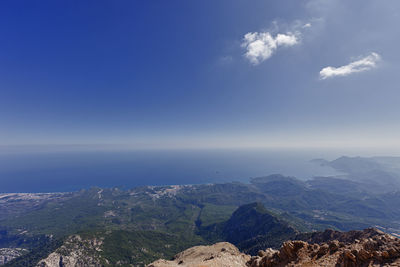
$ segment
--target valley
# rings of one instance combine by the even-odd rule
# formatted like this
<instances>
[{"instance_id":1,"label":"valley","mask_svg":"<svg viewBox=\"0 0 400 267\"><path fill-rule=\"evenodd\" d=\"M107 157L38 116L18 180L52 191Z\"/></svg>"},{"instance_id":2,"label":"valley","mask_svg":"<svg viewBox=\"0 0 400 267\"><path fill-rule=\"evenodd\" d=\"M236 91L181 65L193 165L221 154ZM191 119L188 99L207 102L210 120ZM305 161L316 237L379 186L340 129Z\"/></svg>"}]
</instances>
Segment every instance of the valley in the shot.
<instances>
[{"instance_id":1,"label":"valley","mask_svg":"<svg viewBox=\"0 0 400 267\"><path fill-rule=\"evenodd\" d=\"M3 266L35 266L46 259L50 262L63 257L64 261L85 263L89 260L101 266L143 266L159 258L169 258L188 247L226 241L230 242L246 253L256 255L258 251L269 247L278 249L285 240L304 238L310 233L322 231L328 228L336 230L345 231L377 227L393 235L400 234L400 209L400 194L398 190L386 191L367 190L368 186L362 180L355 181L346 177L318 177L306 181L277 174L264 177L253 178L249 183L234 182L230 183L192 185L146 186L124 190L117 188L94 188L67 193L33 194L0 194L1 207L0 212L0 245L3 251L14 251Z\"/></svg>"}]
</instances>

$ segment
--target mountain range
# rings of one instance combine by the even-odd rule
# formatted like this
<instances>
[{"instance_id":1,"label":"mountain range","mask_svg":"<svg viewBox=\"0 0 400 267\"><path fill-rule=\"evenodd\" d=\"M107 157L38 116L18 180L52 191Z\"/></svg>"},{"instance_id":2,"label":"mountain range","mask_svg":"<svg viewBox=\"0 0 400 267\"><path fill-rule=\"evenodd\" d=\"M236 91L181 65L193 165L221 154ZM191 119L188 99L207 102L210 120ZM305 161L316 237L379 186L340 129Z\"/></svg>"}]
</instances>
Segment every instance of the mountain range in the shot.
<instances>
[{"instance_id":1,"label":"mountain range","mask_svg":"<svg viewBox=\"0 0 400 267\"><path fill-rule=\"evenodd\" d=\"M124 190L116 188L92 188L76 192L40 194L0 194L0 258L6 266L46 266L50 262L64 262L64 267L73 261L76 266L91 266L142 266L160 258L169 259L179 252L196 245L207 245L227 240L246 254L256 255L258 251L268 248L278 249L286 240L305 239L310 233L323 231L328 228L340 231L345 231L375 227L395 235L400 234L400 196L395 165L392 158L373 159L376 164L369 165L370 158L349 158L343 157L334 161L314 160L318 164L329 164L344 173L334 177L316 177L306 181L277 174L264 177L253 178L248 184L235 182L218 184L156 186L147 186ZM375 173L384 173L386 178L375 182L377 187L370 187Z\"/></svg>"}]
</instances>

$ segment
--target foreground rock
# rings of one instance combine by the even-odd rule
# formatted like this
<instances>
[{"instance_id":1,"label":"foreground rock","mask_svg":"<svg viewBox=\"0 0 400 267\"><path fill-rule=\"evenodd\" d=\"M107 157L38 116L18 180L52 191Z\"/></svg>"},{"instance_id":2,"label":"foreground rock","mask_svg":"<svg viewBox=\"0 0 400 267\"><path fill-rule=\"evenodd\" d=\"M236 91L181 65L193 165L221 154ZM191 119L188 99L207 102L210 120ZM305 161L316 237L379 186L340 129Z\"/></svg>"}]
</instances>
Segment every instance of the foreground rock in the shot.
<instances>
[{"instance_id":1,"label":"foreground rock","mask_svg":"<svg viewBox=\"0 0 400 267\"><path fill-rule=\"evenodd\" d=\"M175 256L174 260L170 261L164 260L158 260L147 266L149 267L217 267L242 267L246 266L246 263L250 260L250 256L242 253L233 245L229 243L225 242L221 242L210 246L198 246L190 248L180 253Z\"/></svg>"},{"instance_id":2,"label":"foreground rock","mask_svg":"<svg viewBox=\"0 0 400 267\"><path fill-rule=\"evenodd\" d=\"M316 233L308 239L311 243L303 241L288 241L283 244L279 250L274 250L268 249L264 251L260 251L258 256L254 257L248 262L248 266L253 267L288 266L341 266L345 267L358 266L400 266L400 240L397 238L375 229L367 229L363 231L340 232L331 230L327 230L322 233Z\"/></svg>"},{"instance_id":3,"label":"foreground rock","mask_svg":"<svg viewBox=\"0 0 400 267\"><path fill-rule=\"evenodd\" d=\"M343 267L364 266L400 266L400 240L396 237L386 234L376 229L371 228L361 231L340 232L331 230L304 236L298 235L304 240L285 241L279 250L269 249L259 251L258 256L251 256L243 254L233 245L229 243L220 243L210 246L199 246L190 248L176 255L174 260L170 261L162 260L158 260L147 267L215 267L219 266L224 267L262 267L285 266L306 266L310 267L325 266L339 266Z\"/></svg>"}]
</instances>

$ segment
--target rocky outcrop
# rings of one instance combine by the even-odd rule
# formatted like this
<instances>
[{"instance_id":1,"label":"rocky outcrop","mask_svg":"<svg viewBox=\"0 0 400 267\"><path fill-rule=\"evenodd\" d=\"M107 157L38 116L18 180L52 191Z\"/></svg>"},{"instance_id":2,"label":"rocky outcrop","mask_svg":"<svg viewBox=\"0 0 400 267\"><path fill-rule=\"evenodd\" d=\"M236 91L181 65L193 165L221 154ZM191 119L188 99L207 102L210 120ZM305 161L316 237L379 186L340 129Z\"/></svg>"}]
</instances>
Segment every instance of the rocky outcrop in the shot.
<instances>
[{"instance_id":1,"label":"rocky outcrop","mask_svg":"<svg viewBox=\"0 0 400 267\"><path fill-rule=\"evenodd\" d=\"M400 266L400 239L372 228L361 231L340 232L331 230L327 230L322 233L317 233L310 237L309 242L297 240L285 242L279 250L274 250L268 249L265 251L260 251L258 256L252 258L247 264L251 267L293 266L341 266L345 267L362 266Z\"/></svg>"},{"instance_id":2,"label":"rocky outcrop","mask_svg":"<svg viewBox=\"0 0 400 267\"><path fill-rule=\"evenodd\" d=\"M18 257L22 255L27 252L27 250L19 248L0 248L0 265L2 265L12 260L13 259Z\"/></svg>"},{"instance_id":3,"label":"rocky outcrop","mask_svg":"<svg viewBox=\"0 0 400 267\"><path fill-rule=\"evenodd\" d=\"M242 267L246 266L246 262L250 261L250 256L242 253L233 245L229 243L225 242L221 242L210 246L198 246L190 248L176 255L172 261L162 260L158 260L152 263L147 267Z\"/></svg>"},{"instance_id":4,"label":"rocky outcrop","mask_svg":"<svg viewBox=\"0 0 400 267\"><path fill-rule=\"evenodd\" d=\"M199 246L188 249L181 253L177 254L173 261L159 260L147 266L150 267L212 267L216 266L245 267L306 266L310 267L325 266L351 267L360 266L400 266L400 240L396 237L386 234L376 229L371 228L361 231L340 232L331 230L310 235L304 240L285 241L279 250L269 248L265 250L260 250L257 256L251 256L243 254L233 245L229 243L220 243L210 246Z\"/></svg>"},{"instance_id":5,"label":"rocky outcrop","mask_svg":"<svg viewBox=\"0 0 400 267\"><path fill-rule=\"evenodd\" d=\"M70 237L66 240L62 246L52 253L46 258L40 261L37 265L37 267L100 267L104 266L101 262L101 257L99 253L101 250L102 240L94 239L82 239L79 235L75 235Z\"/></svg>"}]
</instances>

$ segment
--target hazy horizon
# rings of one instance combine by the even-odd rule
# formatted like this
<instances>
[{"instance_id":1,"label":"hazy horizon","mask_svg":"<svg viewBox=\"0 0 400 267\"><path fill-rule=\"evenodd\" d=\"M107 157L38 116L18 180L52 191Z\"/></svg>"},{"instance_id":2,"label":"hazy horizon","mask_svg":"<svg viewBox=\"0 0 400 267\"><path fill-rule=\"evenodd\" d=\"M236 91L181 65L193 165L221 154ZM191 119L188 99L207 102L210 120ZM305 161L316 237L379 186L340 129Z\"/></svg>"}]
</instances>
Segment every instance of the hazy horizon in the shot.
<instances>
[{"instance_id":1,"label":"hazy horizon","mask_svg":"<svg viewBox=\"0 0 400 267\"><path fill-rule=\"evenodd\" d=\"M400 147L399 132L398 86L399 82L400 59L397 46L399 42L400 5L398 1L291 0L283 1L225 1L183 2L177 1L123 1L112 3L105 1L96 2L10 1L1 3L0 16L0 34L5 41L0 44L0 145L91 144L125 146L136 149L237 148L323 148L363 149L393 152Z\"/></svg>"},{"instance_id":2,"label":"hazy horizon","mask_svg":"<svg viewBox=\"0 0 400 267\"><path fill-rule=\"evenodd\" d=\"M329 176L339 173L327 166L321 166L310 161L315 157L327 156L327 152L316 152L294 151L229 149L175 150L95 150L91 149L83 150L49 150L43 151L15 151L11 153L0 153L0 174L2 185L0 192L53 192L74 191L94 186L101 187L111 187L132 188L137 186L152 185L222 183L236 181L247 183L251 177L267 176L273 174L280 174L294 177L304 180L310 179L315 176Z\"/></svg>"},{"instance_id":3,"label":"hazy horizon","mask_svg":"<svg viewBox=\"0 0 400 267\"><path fill-rule=\"evenodd\" d=\"M313 175L314 168L307 169L307 161L317 157L332 160L341 156L400 156L400 111L398 107L400 59L398 51L400 14L400 1L359 0L353 1L338 0L232 1L228 0L191 2L173 1L88 1L78 2L45 0L38 2L19 0L2 2L0 6L0 34L5 41L0 43L0 177L4 189L6 183L17 190L17 184L24 188L45 181L55 190L90 185L209 182L248 178L255 175L266 175L278 172L304 178Z\"/></svg>"}]
</instances>

